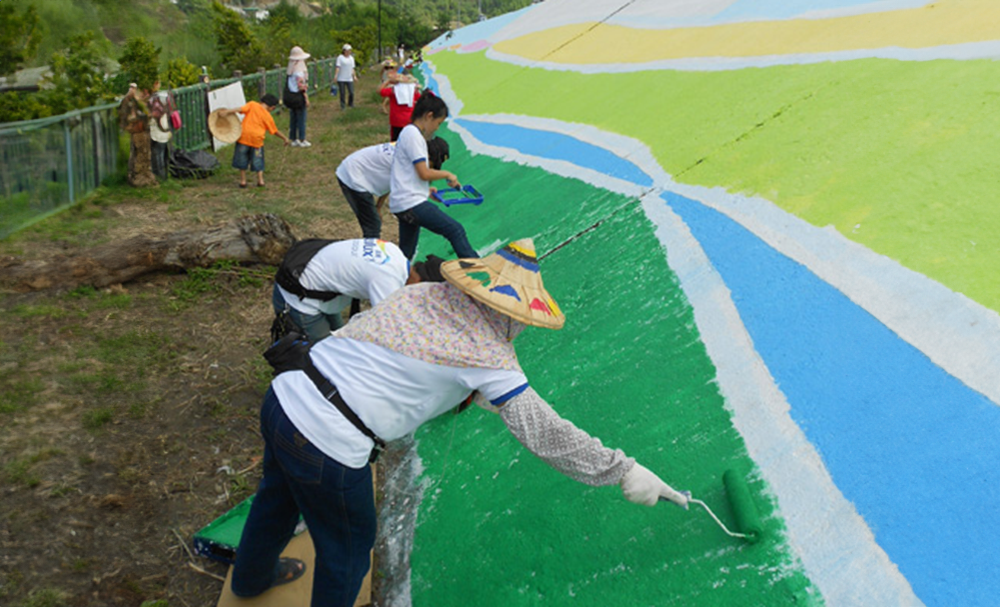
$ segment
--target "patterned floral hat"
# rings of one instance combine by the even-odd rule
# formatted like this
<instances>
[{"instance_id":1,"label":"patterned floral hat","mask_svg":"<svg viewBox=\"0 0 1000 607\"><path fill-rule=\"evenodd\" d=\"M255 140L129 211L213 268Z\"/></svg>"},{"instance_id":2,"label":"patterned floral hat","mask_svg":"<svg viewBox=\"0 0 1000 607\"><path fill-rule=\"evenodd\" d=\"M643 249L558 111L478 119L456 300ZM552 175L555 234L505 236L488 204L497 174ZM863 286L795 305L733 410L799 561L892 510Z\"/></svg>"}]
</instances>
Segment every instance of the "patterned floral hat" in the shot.
<instances>
[{"instance_id":1,"label":"patterned floral hat","mask_svg":"<svg viewBox=\"0 0 1000 607\"><path fill-rule=\"evenodd\" d=\"M556 329L562 328L566 318L543 285L534 245L532 239L522 239L509 244L493 254L481 259L462 259L446 261L441 267L441 271L447 281L476 300L527 325Z\"/></svg>"}]
</instances>

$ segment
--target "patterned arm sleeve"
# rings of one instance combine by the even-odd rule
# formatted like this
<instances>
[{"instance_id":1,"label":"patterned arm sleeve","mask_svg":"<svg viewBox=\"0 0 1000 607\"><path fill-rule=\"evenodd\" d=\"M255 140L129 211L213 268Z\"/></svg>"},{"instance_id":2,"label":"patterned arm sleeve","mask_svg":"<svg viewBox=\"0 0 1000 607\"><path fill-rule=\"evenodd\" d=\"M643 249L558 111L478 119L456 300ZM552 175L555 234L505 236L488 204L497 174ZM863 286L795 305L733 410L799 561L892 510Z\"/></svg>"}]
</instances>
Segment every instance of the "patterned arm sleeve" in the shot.
<instances>
[{"instance_id":1,"label":"patterned arm sleeve","mask_svg":"<svg viewBox=\"0 0 1000 607\"><path fill-rule=\"evenodd\" d=\"M529 450L558 471L580 482L593 486L615 485L634 464L635 460L625 455L621 450L606 448L601 442L562 418L530 387L512 398L499 409L499 413L511 433Z\"/></svg>"}]
</instances>

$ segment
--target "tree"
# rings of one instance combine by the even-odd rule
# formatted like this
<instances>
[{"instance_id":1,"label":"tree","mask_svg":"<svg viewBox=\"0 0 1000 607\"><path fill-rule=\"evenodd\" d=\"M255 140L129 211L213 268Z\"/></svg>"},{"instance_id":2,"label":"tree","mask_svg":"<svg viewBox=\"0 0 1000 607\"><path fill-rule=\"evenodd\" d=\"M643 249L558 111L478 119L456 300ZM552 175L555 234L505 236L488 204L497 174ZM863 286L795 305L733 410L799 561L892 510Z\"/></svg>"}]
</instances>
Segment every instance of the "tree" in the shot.
<instances>
[{"instance_id":1,"label":"tree","mask_svg":"<svg viewBox=\"0 0 1000 607\"><path fill-rule=\"evenodd\" d=\"M202 12L206 12L210 10L210 0L176 0L177 7L183 12L188 15L193 15Z\"/></svg>"},{"instance_id":2,"label":"tree","mask_svg":"<svg viewBox=\"0 0 1000 607\"><path fill-rule=\"evenodd\" d=\"M366 63L374 60L373 52L377 46L378 33L376 26L372 22L365 25L353 27L347 30L337 31L332 31L331 34L338 45L338 48L347 43L351 45L357 62L358 72L360 74L360 70Z\"/></svg>"},{"instance_id":3,"label":"tree","mask_svg":"<svg viewBox=\"0 0 1000 607\"><path fill-rule=\"evenodd\" d=\"M440 32L449 31L451 30L451 19L449 15L445 11L441 11L438 13L437 20L435 26L436 30Z\"/></svg>"},{"instance_id":4,"label":"tree","mask_svg":"<svg viewBox=\"0 0 1000 607\"><path fill-rule=\"evenodd\" d=\"M271 21L282 20L291 27L296 27L305 19L295 6L289 4L287 0L281 0L277 5L269 9L267 21Z\"/></svg>"},{"instance_id":5,"label":"tree","mask_svg":"<svg viewBox=\"0 0 1000 607\"><path fill-rule=\"evenodd\" d=\"M49 62L50 72L43 80L42 99L51 107L53 114L60 114L75 109L86 108L114 98L106 80L106 62L96 44L97 34L91 30L71 37L68 49L53 54Z\"/></svg>"},{"instance_id":6,"label":"tree","mask_svg":"<svg viewBox=\"0 0 1000 607\"><path fill-rule=\"evenodd\" d=\"M136 37L127 39L124 52L119 59L121 74L127 82L135 82L140 90L150 90L159 78L159 58L161 50L143 37Z\"/></svg>"},{"instance_id":7,"label":"tree","mask_svg":"<svg viewBox=\"0 0 1000 607\"><path fill-rule=\"evenodd\" d=\"M280 15L270 17L263 26L265 30L264 40L266 41L262 55L261 65L268 66L275 64L282 64L286 62L290 49L294 45L292 41L292 24L285 20L284 16ZM304 45L307 52L309 51L308 45Z\"/></svg>"},{"instance_id":8,"label":"tree","mask_svg":"<svg viewBox=\"0 0 1000 607\"><path fill-rule=\"evenodd\" d=\"M34 56L42 37L37 11L34 6L28 6L21 15L16 14L14 5L7 3L0 3L0 36L0 76L8 75L17 71L20 67Z\"/></svg>"},{"instance_id":9,"label":"tree","mask_svg":"<svg viewBox=\"0 0 1000 607\"><path fill-rule=\"evenodd\" d=\"M46 104L40 96L36 93L12 92L0 93L0 123L5 123L49 117L53 115L52 108Z\"/></svg>"},{"instance_id":10,"label":"tree","mask_svg":"<svg viewBox=\"0 0 1000 607\"><path fill-rule=\"evenodd\" d=\"M231 70L241 70L247 73L254 71L264 63L263 52L263 46L244 19L234 11L222 5L218 0L214 0L212 6L216 44L224 66Z\"/></svg>"},{"instance_id":11,"label":"tree","mask_svg":"<svg viewBox=\"0 0 1000 607\"><path fill-rule=\"evenodd\" d=\"M168 61L166 68L161 74L160 79L164 86L168 88L176 88L190 85L198 83L200 78L201 73L200 69L185 58L178 57Z\"/></svg>"}]
</instances>

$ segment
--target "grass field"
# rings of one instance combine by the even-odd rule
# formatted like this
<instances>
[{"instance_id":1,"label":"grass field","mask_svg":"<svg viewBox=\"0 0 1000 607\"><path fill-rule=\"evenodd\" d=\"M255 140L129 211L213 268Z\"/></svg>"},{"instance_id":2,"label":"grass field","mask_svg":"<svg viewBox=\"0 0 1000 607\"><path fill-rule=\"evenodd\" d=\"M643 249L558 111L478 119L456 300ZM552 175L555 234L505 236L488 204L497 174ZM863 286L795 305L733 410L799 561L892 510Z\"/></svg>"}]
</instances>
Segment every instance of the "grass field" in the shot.
<instances>
[{"instance_id":1,"label":"grass field","mask_svg":"<svg viewBox=\"0 0 1000 607\"><path fill-rule=\"evenodd\" d=\"M215 604L224 567L186 552L193 533L251 493L256 487L261 449L255 416L271 373L261 356L271 319L270 293L273 268L223 264L187 272L152 274L111 288L0 294L0 543L0 604L13 607L150 604L179 606ZM387 117L380 113L372 77L361 80L357 108L344 113L327 93L316 94L308 123L309 149L283 148L276 138L267 141L267 188L238 189L229 147L219 152L222 168L204 181L170 181L148 191L119 186L102 188L83 203L0 242L0 256L5 262L78 254L98 244L113 243L138 234L153 235L220 224L247 213L274 212L291 222L298 237L360 237L360 227L341 196L333 170L351 150L388 139ZM392 218L386 221L385 237L396 236ZM287 115L277 116L278 127L287 133Z\"/></svg>"}]
</instances>

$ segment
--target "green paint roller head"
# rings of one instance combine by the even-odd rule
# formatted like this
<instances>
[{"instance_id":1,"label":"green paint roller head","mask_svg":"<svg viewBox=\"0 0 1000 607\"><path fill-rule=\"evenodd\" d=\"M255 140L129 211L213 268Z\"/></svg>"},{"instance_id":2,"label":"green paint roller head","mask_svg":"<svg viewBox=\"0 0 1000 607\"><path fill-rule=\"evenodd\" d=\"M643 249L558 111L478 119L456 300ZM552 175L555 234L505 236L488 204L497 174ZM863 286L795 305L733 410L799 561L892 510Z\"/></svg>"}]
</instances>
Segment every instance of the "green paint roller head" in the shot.
<instances>
[{"instance_id":1,"label":"green paint roller head","mask_svg":"<svg viewBox=\"0 0 1000 607\"><path fill-rule=\"evenodd\" d=\"M740 532L732 531L725 525L703 501L692 497L690 492L683 492L688 498L688 502L701 506L727 535L743 539L750 543L756 543L761 537L763 532L758 513L751 497L749 489L743 477L732 470L727 470L723 476L723 482L729 498L730 505L736 519Z\"/></svg>"},{"instance_id":2,"label":"green paint roller head","mask_svg":"<svg viewBox=\"0 0 1000 607\"><path fill-rule=\"evenodd\" d=\"M743 476L730 469L723 474L723 482L726 489L730 505L737 522L737 526L749 543L756 543L761 537L763 530L758 513L751 496L750 491Z\"/></svg>"}]
</instances>

